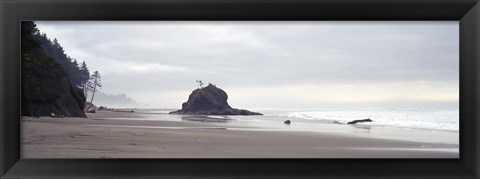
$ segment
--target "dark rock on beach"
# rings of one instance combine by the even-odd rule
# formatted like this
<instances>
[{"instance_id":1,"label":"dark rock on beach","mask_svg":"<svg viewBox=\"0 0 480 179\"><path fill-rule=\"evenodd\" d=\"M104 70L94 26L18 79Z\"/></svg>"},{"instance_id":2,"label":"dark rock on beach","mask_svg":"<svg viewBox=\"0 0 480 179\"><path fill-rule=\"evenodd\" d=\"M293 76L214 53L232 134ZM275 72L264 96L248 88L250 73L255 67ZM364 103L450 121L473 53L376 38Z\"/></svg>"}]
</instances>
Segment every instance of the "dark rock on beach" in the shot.
<instances>
[{"instance_id":1,"label":"dark rock on beach","mask_svg":"<svg viewBox=\"0 0 480 179\"><path fill-rule=\"evenodd\" d=\"M368 119L354 120L347 123L348 124L354 124L362 122L372 122L372 120L368 118Z\"/></svg>"},{"instance_id":2,"label":"dark rock on beach","mask_svg":"<svg viewBox=\"0 0 480 179\"><path fill-rule=\"evenodd\" d=\"M227 93L214 85L210 84L208 86L194 90L189 96L188 101L182 104L182 109L177 111L173 111L168 114L182 114L205 115L262 115L261 113L253 112L247 110L241 109L237 109L230 107L227 101L228 97Z\"/></svg>"}]
</instances>

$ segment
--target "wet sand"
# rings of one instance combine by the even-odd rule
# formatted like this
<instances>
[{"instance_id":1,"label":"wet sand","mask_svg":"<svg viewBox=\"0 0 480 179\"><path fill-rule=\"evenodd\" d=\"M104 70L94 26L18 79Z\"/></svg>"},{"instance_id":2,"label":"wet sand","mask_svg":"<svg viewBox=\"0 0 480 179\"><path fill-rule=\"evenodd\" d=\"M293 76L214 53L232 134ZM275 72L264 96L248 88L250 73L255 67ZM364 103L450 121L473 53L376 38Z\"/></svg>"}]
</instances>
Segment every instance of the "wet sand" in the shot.
<instances>
[{"instance_id":1,"label":"wet sand","mask_svg":"<svg viewBox=\"0 0 480 179\"><path fill-rule=\"evenodd\" d=\"M95 114L88 114L90 118L58 118L42 117L38 118L22 117L22 140L21 153L23 158L459 158L458 144L433 142L423 142L364 137L360 137L353 135L337 135L331 132L291 131L283 131L269 130L262 128L247 128L243 126L226 125L215 123L188 121L163 121L143 120L138 114L132 113L102 111ZM411 135L415 137L415 131L410 131Z\"/></svg>"}]
</instances>

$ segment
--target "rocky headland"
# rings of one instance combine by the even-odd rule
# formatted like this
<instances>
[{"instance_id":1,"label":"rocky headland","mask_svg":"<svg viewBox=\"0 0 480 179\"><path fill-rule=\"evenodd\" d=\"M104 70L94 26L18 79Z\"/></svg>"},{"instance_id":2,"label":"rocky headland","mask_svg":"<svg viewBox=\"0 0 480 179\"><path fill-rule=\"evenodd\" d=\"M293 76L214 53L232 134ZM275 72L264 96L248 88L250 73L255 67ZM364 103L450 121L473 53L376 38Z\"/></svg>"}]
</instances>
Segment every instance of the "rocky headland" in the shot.
<instances>
[{"instance_id":1,"label":"rocky headland","mask_svg":"<svg viewBox=\"0 0 480 179\"><path fill-rule=\"evenodd\" d=\"M39 33L35 24L31 21L22 21L21 41L22 43L21 52L21 116L56 116L79 117L86 117L84 110L86 100L83 91L72 83L66 71L55 59L47 54L40 44L39 40L34 35Z\"/></svg>"},{"instance_id":2,"label":"rocky headland","mask_svg":"<svg viewBox=\"0 0 480 179\"><path fill-rule=\"evenodd\" d=\"M22 107L21 112L23 116L50 116L52 112L57 115L76 117L86 117L84 111L85 101L85 97L81 89L72 85L66 73L62 67L50 57L47 56L42 52L37 51L34 55L23 57L29 60L22 60L21 66L22 65L21 106Z\"/></svg>"}]
</instances>

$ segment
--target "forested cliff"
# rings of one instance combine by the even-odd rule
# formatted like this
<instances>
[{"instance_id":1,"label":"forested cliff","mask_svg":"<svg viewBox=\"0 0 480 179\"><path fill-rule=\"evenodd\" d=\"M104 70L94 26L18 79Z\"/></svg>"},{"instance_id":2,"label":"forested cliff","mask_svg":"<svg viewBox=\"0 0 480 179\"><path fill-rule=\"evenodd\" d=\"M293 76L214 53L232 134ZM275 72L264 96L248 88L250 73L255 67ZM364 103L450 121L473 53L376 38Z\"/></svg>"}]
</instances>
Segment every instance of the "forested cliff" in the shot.
<instances>
[{"instance_id":1,"label":"forested cliff","mask_svg":"<svg viewBox=\"0 0 480 179\"><path fill-rule=\"evenodd\" d=\"M21 34L21 110L22 116L47 116L52 113L59 115L78 117L86 117L84 112L85 100L82 81L84 79L88 79L88 71L85 64L78 66L77 62L66 55L61 47L56 40L52 43L47 39L45 34L40 34L34 22L30 21L22 21ZM82 67L85 67L83 71L86 71L86 78L82 78Z\"/></svg>"}]
</instances>

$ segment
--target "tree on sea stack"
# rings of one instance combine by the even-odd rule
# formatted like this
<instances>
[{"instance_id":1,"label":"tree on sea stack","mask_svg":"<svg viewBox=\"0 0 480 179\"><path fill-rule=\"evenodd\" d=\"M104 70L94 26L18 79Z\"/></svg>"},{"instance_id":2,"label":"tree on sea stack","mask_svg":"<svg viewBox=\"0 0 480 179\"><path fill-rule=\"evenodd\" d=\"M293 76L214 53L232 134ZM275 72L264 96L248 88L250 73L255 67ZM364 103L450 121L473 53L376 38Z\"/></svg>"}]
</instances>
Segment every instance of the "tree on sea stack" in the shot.
<instances>
[{"instance_id":1,"label":"tree on sea stack","mask_svg":"<svg viewBox=\"0 0 480 179\"><path fill-rule=\"evenodd\" d=\"M90 103L93 103L94 96L96 91L97 87L101 88L102 87L101 82L101 77L99 72L97 71L96 71L92 74L92 78L91 78L93 82L93 90L91 99Z\"/></svg>"},{"instance_id":2,"label":"tree on sea stack","mask_svg":"<svg viewBox=\"0 0 480 179\"><path fill-rule=\"evenodd\" d=\"M203 84L202 80L196 80L197 84L198 82L199 87L197 88L201 88L203 85Z\"/></svg>"}]
</instances>

